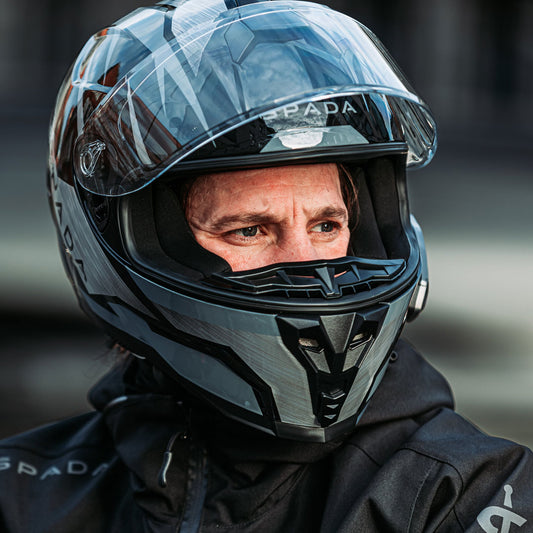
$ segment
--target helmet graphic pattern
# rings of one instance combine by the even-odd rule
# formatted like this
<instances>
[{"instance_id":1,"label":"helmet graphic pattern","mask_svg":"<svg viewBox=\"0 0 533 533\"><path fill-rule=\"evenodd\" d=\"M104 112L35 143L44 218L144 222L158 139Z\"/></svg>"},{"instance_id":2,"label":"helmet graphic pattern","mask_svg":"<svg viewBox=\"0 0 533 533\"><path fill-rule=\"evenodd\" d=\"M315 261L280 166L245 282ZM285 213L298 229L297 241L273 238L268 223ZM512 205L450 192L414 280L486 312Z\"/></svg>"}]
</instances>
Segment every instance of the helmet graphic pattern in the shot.
<instances>
[{"instance_id":1,"label":"helmet graphic pattern","mask_svg":"<svg viewBox=\"0 0 533 533\"><path fill-rule=\"evenodd\" d=\"M387 367L388 357L408 315L419 313L426 297L427 275L422 235L408 211L405 169L428 163L436 147L435 125L427 106L419 99L375 37L359 23L322 5L289 0L249 3L238 8L219 0L184 0L140 9L90 39L79 55L60 90L50 130L49 182L50 198L64 263L83 309L100 323L109 335L175 379L177 384L231 417L281 437L319 441L332 439L354 427ZM258 168L301 163L334 162L346 169L357 193L357 230L352 230L351 255L344 258L272 265L251 271L233 272L225 261L199 246L191 235L179 196L181 183L203 173L234 168Z\"/></svg>"}]
</instances>

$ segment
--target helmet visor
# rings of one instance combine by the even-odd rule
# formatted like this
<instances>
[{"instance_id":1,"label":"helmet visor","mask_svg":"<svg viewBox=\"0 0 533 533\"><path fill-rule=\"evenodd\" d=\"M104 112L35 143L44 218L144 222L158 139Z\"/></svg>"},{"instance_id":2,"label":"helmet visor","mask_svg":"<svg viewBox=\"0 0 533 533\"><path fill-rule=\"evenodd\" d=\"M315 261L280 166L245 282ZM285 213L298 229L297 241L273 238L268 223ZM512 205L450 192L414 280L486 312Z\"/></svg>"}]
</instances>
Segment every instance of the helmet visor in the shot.
<instances>
[{"instance_id":1,"label":"helmet visor","mask_svg":"<svg viewBox=\"0 0 533 533\"><path fill-rule=\"evenodd\" d=\"M133 68L102 100L83 126L74 148L74 166L78 180L84 188L101 195L118 196L139 190L179 163L210 143L247 123L262 121L268 129L267 142L259 149L269 152L276 152L343 147L361 147L375 142L404 141L408 147L408 166L422 166L430 160L436 147L435 124L428 109L413 91L375 36L353 19L320 5L281 0L248 5L226 11L208 10L204 6L200 24L190 25L180 22L180 6L174 11L173 37L166 36L150 55ZM386 131L377 141L368 132L348 123L328 123L329 115L363 113L370 104ZM366 95L361 110L349 99L357 95ZM101 40L118 38L116 33L110 32Z\"/></svg>"}]
</instances>

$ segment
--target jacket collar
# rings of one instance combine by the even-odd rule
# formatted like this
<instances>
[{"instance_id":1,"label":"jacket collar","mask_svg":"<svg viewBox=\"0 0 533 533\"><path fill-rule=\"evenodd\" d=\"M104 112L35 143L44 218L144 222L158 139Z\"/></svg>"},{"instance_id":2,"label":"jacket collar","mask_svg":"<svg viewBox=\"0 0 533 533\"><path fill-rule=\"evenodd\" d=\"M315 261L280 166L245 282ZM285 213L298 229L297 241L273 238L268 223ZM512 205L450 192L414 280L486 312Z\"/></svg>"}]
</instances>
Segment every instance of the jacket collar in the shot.
<instances>
[{"instance_id":1,"label":"jacket collar","mask_svg":"<svg viewBox=\"0 0 533 533\"><path fill-rule=\"evenodd\" d=\"M405 343L400 342L396 348L397 360L391 364L354 432L345 439L324 444L291 441L273 437L229 419L208 408L199 405L175 385L160 379L147 362L131 357L115 367L90 393L91 401L103 414L118 454L129 470L132 489L137 502L145 512L146 518L172 527L177 517L182 516L187 480L187 463L192 447L206 451L211 463L211 476L218 478L211 482L208 497L224 502L228 514L241 522L256 514L265 501L277 501L284 496L276 493L291 483L284 482L294 477L301 468L325 460L347 443L363 449L381 464L428 418L444 407L453 407L451 392L444 378ZM168 444L177 435L185 435L187 439L177 438L173 445L173 460L167 473L168 484L165 489L158 481Z\"/></svg>"}]
</instances>

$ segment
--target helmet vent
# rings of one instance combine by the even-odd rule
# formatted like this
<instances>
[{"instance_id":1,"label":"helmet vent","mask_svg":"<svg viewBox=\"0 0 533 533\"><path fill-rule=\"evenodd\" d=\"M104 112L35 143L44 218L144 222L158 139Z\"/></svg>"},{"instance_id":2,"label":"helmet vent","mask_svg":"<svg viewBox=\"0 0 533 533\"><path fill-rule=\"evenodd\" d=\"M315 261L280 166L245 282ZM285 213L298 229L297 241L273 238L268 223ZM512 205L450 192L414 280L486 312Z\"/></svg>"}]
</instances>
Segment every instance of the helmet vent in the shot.
<instances>
[{"instance_id":1,"label":"helmet vent","mask_svg":"<svg viewBox=\"0 0 533 533\"><path fill-rule=\"evenodd\" d=\"M332 260L275 265L260 269L241 272L215 273L204 280L205 283L243 293L291 298L309 298L329 299L369 291L384 283L389 283L397 278L405 271L406 265L404 259L379 260L346 257Z\"/></svg>"},{"instance_id":2,"label":"helmet vent","mask_svg":"<svg viewBox=\"0 0 533 533\"><path fill-rule=\"evenodd\" d=\"M371 338L371 334L361 332L356 335L352 340L349 345L349 350L353 350L360 346L360 345L364 344Z\"/></svg>"},{"instance_id":3,"label":"helmet vent","mask_svg":"<svg viewBox=\"0 0 533 533\"><path fill-rule=\"evenodd\" d=\"M308 338L300 338L298 341L300 345L301 346L307 348L315 348L315 349L319 348L319 343L316 339Z\"/></svg>"}]
</instances>

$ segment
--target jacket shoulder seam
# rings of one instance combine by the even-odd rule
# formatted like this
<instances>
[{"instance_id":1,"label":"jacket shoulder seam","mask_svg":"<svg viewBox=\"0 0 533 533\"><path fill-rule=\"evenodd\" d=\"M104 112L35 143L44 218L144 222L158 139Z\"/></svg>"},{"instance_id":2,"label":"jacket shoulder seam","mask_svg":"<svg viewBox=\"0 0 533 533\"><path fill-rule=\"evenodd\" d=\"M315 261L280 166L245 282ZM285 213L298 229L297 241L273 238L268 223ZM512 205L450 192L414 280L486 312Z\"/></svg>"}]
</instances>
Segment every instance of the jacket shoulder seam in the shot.
<instances>
[{"instance_id":1,"label":"jacket shoulder seam","mask_svg":"<svg viewBox=\"0 0 533 533\"><path fill-rule=\"evenodd\" d=\"M423 451L411 446L405 445L401 447L400 446L399 450L406 450L428 458L440 463L446 464L447 465L454 469L460 478L462 484L463 482L462 476L459 470L451 461L433 454Z\"/></svg>"},{"instance_id":2,"label":"jacket shoulder seam","mask_svg":"<svg viewBox=\"0 0 533 533\"><path fill-rule=\"evenodd\" d=\"M431 472L435 470L437 463L445 464L453 469L457 474L461 485L460 490L460 494L462 494L464 489L464 482L458 469L453 465L448 462L438 459L428 454L421 453L406 447L402 449L408 449L432 460L433 462L427 470L425 475L419 486L411 507L408 528L410 530L416 507L416 505L419 499L421 491L427 482ZM454 516L462 531L466 531L466 529L462 523L456 511L456 503L455 501L451 508L447 514L442 520L437 527L438 528L446 518L448 516L453 513Z\"/></svg>"}]
</instances>

